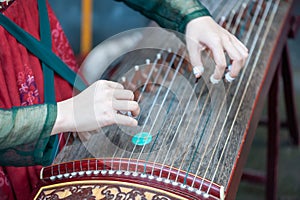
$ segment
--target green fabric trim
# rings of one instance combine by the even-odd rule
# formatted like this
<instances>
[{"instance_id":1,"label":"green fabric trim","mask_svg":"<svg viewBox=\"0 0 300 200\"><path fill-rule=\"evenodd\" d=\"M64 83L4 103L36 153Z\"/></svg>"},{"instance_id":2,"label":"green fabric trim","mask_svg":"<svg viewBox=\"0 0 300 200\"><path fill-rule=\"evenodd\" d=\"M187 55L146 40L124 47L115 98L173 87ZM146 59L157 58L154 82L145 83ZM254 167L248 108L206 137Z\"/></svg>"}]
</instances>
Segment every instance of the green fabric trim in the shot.
<instances>
[{"instance_id":1,"label":"green fabric trim","mask_svg":"<svg viewBox=\"0 0 300 200\"><path fill-rule=\"evenodd\" d=\"M185 30L187 25L190 21L199 17L207 16L211 16L208 10L206 9L201 9L203 10L198 10L193 12L189 14L184 17L179 25L178 31L182 33L185 33Z\"/></svg>"},{"instance_id":2,"label":"green fabric trim","mask_svg":"<svg viewBox=\"0 0 300 200\"><path fill-rule=\"evenodd\" d=\"M52 47L51 32L48 14L47 8L45 0L38 0L38 6L40 26L40 33L41 43L45 44L50 50ZM52 69L43 62L42 63L44 82L44 101L47 103L55 103L56 101L55 95L54 78L54 73Z\"/></svg>"},{"instance_id":3,"label":"green fabric trim","mask_svg":"<svg viewBox=\"0 0 300 200\"><path fill-rule=\"evenodd\" d=\"M49 134L51 131L56 119L57 113L56 106L49 104L47 106L47 118L34 151L34 156L35 162L44 165L50 165L54 159L56 155L55 154L56 150L58 147L58 135L53 136L49 138ZM46 0L38 0L38 5L40 25L40 31L41 43L45 44L50 50L52 48L52 44L51 31L48 13L46 4ZM43 72L44 78L44 101L47 103L56 103L54 80L54 73L52 69L43 62L42 63Z\"/></svg>"},{"instance_id":4,"label":"green fabric trim","mask_svg":"<svg viewBox=\"0 0 300 200\"><path fill-rule=\"evenodd\" d=\"M174 30L183 33L185 32L185 28L188 22L198 17L205 16L210 16L209 11L197 0L154 0L150 1L138 0L115 0L118 1L122 1L133 9L138 11L147 17L155 21L162 27Z\"/></svg>"},{"instance_id":5,"label":"green fabric trim","mask_svg":"<svg viewBox=\"0 0 300 200\"><path fill-rule=\"evenodd\" d=\"M14 107L11 109L0 109L0 165L26 166L33 165L49 165L53 161L57 147L58 136L49 136L55 122L57 113L57 108L56 104L43 104L41 105L37 105L22 107Z\"/></svg>"},{"instance_id":6,"label":"green fabric trim","mask_svg":"<svg viewBox=\"0 0 300 200\"><path fill-rule=\"evenodd\" d=\"M14 107L10 109L0 109L0 149L2 149L17 146L23 143L29 143L35 140L39 137L40 132L41 132L46 119L46 105L32 105L34 106L18 107Z\"/></svg>"},{"instance_id":7,"label":"green fabric trim","mask_svg":"<svg viewBox=\"0 0 300 200\"><path fill-rule=\"evenodd\" d=\"M18 26L8 18L1 13L0 16L0 24L22 44L32 53L39 58L42 62L46 63L49 67L57 73L76 88L81 91L85 89L87 87L85 83L80 76L76 76L78 75L73 71L57 56L46 46L40 42L28 33Z\"/></svg>"},{"instance_id":8,"label":"green fabric trim","mask_svg":"<svg viewBox=\"0 0 300 200\"><path fill-rule=\"evenodd\" d=\"M43 165L43 166L50 165L53 161L56 155L55 154L56 150L58 147L58 135L52 136L50 138L49 134L51 131L56 120L57 114L57 112L56 105L51 104L47 104L47 115L46 120L37 143L34 150L34 159L35 163Z\"/></svg>"}]
</instances>

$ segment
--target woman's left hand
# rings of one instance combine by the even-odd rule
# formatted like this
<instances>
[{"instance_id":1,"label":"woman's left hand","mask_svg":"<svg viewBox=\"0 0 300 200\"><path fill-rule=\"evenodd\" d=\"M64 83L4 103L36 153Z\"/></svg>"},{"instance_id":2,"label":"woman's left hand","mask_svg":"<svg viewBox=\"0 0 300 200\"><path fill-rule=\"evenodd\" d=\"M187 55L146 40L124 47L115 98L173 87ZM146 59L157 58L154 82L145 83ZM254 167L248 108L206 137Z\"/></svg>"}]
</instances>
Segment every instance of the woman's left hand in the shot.
<instances>
[{"instance_id":1,"label":"woman's left hand","mask_svg":"<svg viewBox=\"0 0 300 200\"><path fill-rule=\"evenodd\" d=\"M187 24L186 31L186 36L187 46L190 57L191 63L194 68L193 70L196 77L199 78L202 74L204 70L203 63L201 59L201 52L208 48L211 52L216 65L214 72L211 79L215 80L217 83L223 76L227 65L224 51L226 52L232 61L232 67L230 71L229 75L233 78L237 77L240 71L244 65L248 56L248 49L233 35L216 23L210 16L205 16L194 19Z\"/></svg>"}]
</instances>

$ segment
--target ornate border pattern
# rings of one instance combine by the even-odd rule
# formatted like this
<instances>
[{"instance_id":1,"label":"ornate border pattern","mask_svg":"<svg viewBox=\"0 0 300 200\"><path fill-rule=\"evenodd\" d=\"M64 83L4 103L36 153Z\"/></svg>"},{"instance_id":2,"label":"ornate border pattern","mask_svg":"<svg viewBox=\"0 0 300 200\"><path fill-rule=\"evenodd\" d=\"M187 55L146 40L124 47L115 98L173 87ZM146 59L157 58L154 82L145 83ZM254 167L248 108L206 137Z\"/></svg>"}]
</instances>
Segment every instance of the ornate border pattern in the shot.
<instances>
[{"instance_id":1,"label":"ornate border pattern","mask_svg":"<svg viewBox=\"0 0 300 200\"><path fill-rule=\"evenodd\" d=\"M76 181L51 185L42 187L39 191L34 200L46 200L50 199L61 200L61 199L68 200L74 199L101 200L132 200L136 199L143 200L150 200L148 199L157 200L187 200L187 199L159 189L147 186L130 183L115 181L102 181L89 180L85 181Z\"/></svg>"}]
</instances>

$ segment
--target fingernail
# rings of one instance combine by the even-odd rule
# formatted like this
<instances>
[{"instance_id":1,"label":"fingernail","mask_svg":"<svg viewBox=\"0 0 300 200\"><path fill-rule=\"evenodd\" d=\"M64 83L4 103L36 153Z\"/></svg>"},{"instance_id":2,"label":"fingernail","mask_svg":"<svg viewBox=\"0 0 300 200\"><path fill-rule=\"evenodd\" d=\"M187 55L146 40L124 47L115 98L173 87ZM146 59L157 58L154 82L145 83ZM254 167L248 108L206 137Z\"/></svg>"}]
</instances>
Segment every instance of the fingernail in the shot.
<instances>
[{"instance_id":1,"label":"fingernail","mask_svg":"<svg viewBox=\"0 0 300 200\"><path fill-rule=\"evenodd\" d=\"M236 79L230 76L230 72L228 72L225 74L225 79L229 82L231 82Z\"/></svg>"},{"instance_id":2,"label":"fingernail","mask_svg":"<svg viewBox=\"0 0 300 200\"><path fill-rule=\"evenodd\" d=\"M133 117L132 113L129 111L117 111L118 114L127 115L125 116Z\"/></svg>"},{"instance_id":3,"label":"fingernail","mask_svg":"<svg viewBox=\"0 0 300 200\"><path fill-rule=\"evenodd\" d=\"M134 116L132 114L129 110L127 113L127 116L132 117Z\"/></svg>"},{"instance_id":4,"label":"fingernail","mask_svg":"<svg viewBox=\"0 0 300 200\"><path fill-rule=\"evenodd\" d=\"M213 84L218 84L220 81L221 80L215 79L213 75L211 75L210 78L210 82Z\"/></svg>"},{"instance_id":5,"label":"fingernail","mask_svg":"<svg viewBox=\"0 0 300 200\"><path fill-rule=\"evenodd\" d=\"M203 74L204 70L204 67L202 66L194 66L193 69L193 73L195 76L199 76Z\"/></svg>"}]
</instances>

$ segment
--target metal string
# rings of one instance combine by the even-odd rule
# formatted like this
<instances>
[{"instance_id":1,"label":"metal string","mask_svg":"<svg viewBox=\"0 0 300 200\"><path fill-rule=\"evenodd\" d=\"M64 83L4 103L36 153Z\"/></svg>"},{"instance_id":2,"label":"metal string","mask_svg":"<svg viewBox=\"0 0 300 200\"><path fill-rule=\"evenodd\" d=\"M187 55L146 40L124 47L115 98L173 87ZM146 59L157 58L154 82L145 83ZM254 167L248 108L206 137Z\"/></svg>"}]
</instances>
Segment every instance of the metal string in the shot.
<instances>
[{"instance_id":1,"label":"metal string","mask_svg":"<svg viewBox=\"0 0 300 200\"><path fill-rule=\"evenodd\" d=\"M181 67L184 59L185 53L184 51L183 54L177 66L176 65L176 69L169 86L166 93L165 94L162 102L156 115L152 125L149 132L151 132L152 131L155 124L166 100L169 93L171 91L170 88L172 88L174 82L178 73ZM150 110L150 114L151 113L157 100L162 88L163 83L164 85L165 80L163 80L163 82L160 86L155 99L151 106ZM148 115L144 124L143 128L142 129L142 133L145 127L146 123L150 117L150 115ZM144 145L139 155L137 160L139 161L141 155L145 147L145 145ZM171 68L171 66L169 66L168 72L165 74L169 74L169 72ZM176 58L176 55L175 56ZM138 166L138 163L137 164Z\"/></svg>"},{"instance_id":2,"label":"metal string","mask_svg":"<svg viewBox=\"0 0 300 200\"><path fill-rule=\"evenodd\" d=\"M205 179L208 172L208 170L212 161L212 160L217 148L217 145L215 145L215 147L209 161L208 166L204 174L203 179L199 188L200 190L204 182L204 178ZM245 65L245 69L243 70L240 78L238 84L237 88L239 88L240 88L241 83L245 74L246 68L247 68L250 61L250 59L248 59ZM234 99L236 98L236 94L233 97L231 105L230 105L225 118L222 129L222 131L225 125L226 120L227 122L228 117L233 105ZM253 42L251 47L250 50L249 58L252 56L254 49L256 45L256 42ZM221 134L220 133L217 139L217 144L219 144L221 136ZM226 97L229 91L232 84L230 84L226 93ZM217 122L219 120L216 120L216 122L212 131L213 132L216 126ZM264 20L262 20L260 24L261 24L261 27L264 25ZM258 32L257 33L258 36L262 28L260 28ZM266 9L265 11L266 15L268 12ZM222 105L223 108L225 102L225 100ZM217 117L217 119L218 119L219 118L219 114ZM260 11L258 8L256 11ZM261 3L263 2L261 1L260 1ZM253 31L251 30L250 30L251 32ZM236 91L237 93L238 89Z\"/></svg>"},{"instance_id":3,"label":"metal string","mask_svg":"<svg viewBox=\"0 0 300 200\"><path fill-rule=\"evenodd\" d=\"M165 116L163 124L161 127L161 129L159 130L154 142L151 147L150 152L148 154L146 161L149 160L152 150L153 150L157 140L162 130L162 129L165 125L166 121L168 118L168 114L175 99L175 94L174 94L170 104L168 108L167 113ZM153 165L151 174L153 177L154 168L160 153L160 150L163 148L160 148L156 154L156 156L153 162ZM177 113L177 112L182 101L184 97L183 95L182 97L178 103L175 109L175 112L173 113ZM168 125L168 130L165 132L167 133L172 125L173 125L174 120L176 117L176 115L171 115L173 116L171 121L170 124L173 124L169 126ZM169 134L165 134L163 140L162 139L162 144L164 144L165 139L166 139L168 135ZM185 92L187 88L187 85L184 90ZM190 78L193 76L191 73ZM179 88L179 86L177 89L178 92Z\"/></svg>"},{"instance_id":4,"label":"metal string","mask_svg":"<svg viewBox=\"0 0 300 200\"><path fill-rule=\"evenodd\" d=\"M240 110L243 100L244 99L250 83L251 78L253 75L255 68L256 67L253 67L251 70L249 78L246 84L246 86L243 92L242 97L239 104L233 121L228 135L223 149L221 154L220 159L217 165L217 167L215 171L213 176L212 181L214 181L215 176L220 164L220 162L223 156L228 143L228 141L232 133L233 127L236 120L237 120L238 112ZM269 20L266 29L268 31L265 31L263 37L258 50L258 53L255 59L253 66L256 66L257 65L263 48L272 23L279 5L280 0L277 0L274 6ZM208 193L211 188L212 182L211 182L208 189ZM267 2L270 3L271 5L271 2Z\"/></svg>"},{"instance_id":5,"label":"metal string","mask_svg":"<svg viewBox=\"0 0 300 200\"><path fill-rule=\"evenodd\" d=\"M170 71L171 67L173 64L175 60L176 56L176 55L175 53L172 57L171 62L169 64L168 69L165 75L161 85L159 88L159 89L155 97L153 104L152 104L148 115L146 119L142 128L142 132L144 130L145 126L149 119L150 114L152 111L154 107L155 103L157 100L161 90L162 90L162 86L165 82ZM137 146L136 144L135 144L133 149L130 155L128 164L127 169L128 172L129 170L130 162L132 159L133 154Z\"/></svg>"},{"instance_id":6,"label":"metal string","mask_svg":"<svg viewBox=\"0 0 300 200\"><path fill-rule=\"evenodd\" d=\"M63 137L63 133L61 133L59 137L58 145L57 146L55 151L55 155L57 155L59 148L61 142ZM61 148L64 149L67 144L68 144L71 132L70 134L69 132L65 143L63 147ZM53 177L53 169L52 169L54 166L52 164L51 169L52 175Z\"/></svg>"},{"instance_id":7,"label":"metal string","mask_svg":"<svg viewBox=\"0 0 300 200\"><path fill-rule=\"evenodd\" d=\"M175 117L176 119L176 115L173 115L173 116L172 120L170 124L171 124L168 128L166 132L168 133L170 130L170 129L175 122L174 121ZM196 103L197 105L200 99L200 95L201 96L204 90L205 85L203 85L201 90L199 98L197 98L197 101ZM170 170L173 168L174 162L175 161L174 159L170 167ZM154 163L156 163L159 153L159 151L156 157L156 159ZM179 148L177 148L175 154L176 156L177 152L178 154ZM166 134L163 140L165 140L166 139L168 135ZM179 106L178 106L175 112L176 114L177 112L179 108ZM162 165L161 170L162 170L165 163L165 160L164 163ZM193 89L193 91L194 91L196 87L196 84ZM172 171L169 171L169 172L168 179L170 175L170 173ZM193 112L194 113L196 108L197 108L196 106ZM191 95L192 97L193 93L192 91ZM167 156L169 152L168 152L166 156L167 158ZM153 175L153 171L152 169L152 173ZM174 139L176 136L175 134ZM173 143L173 142L174 141L170 142ZM183 96L182 99L184 98ZM190 120L189 123L191 122ZM177 130L176 133L177 135ZM193 76L192 74L191 76ZM171 144L170 146L172 146ZM183 118L183 115L182 116ZM187 128L186 129L187 131Z\"/></svg>"},{"instance_id":8,"label":"metal string","mask_svg":"<svg viewBox=\"0 0 300 200\"><path fill-rule=\"evenodd\" d=\"M248 2L247 1L242 4L242 9L239 13L237 17L237 19L235 25L232 30L232 33L236 33L238 26L240 23L242 18L242 14L243 15L246 8Z\"/></svg>"},{"instance_id":9,"label":"metal string","mask_svg":"<svg viewBox=\"0 0 300 200\"><path fill-rule=\"evenodd\" d=\"M145 90L146 87L145 86L147 85L145 84L144 87L143 86L142 93L140 94L138 101L140 100L141 95ZM117 150L115 151L113 158L115 157ZM121 157L123 157L124 154L124 152L123 152ZM152 74L153 71L151 70L150 74ZM121 168L121 166L119 166L119 169ZM146 80L149 81L149 79ZM149 76L150 77L150 76ZM121 162L120 163L121 163ZM121 164L120 164L121 165Z\"/></svg>"},{"instance_id":10,"label":"metal string","mask_svg":"<svg viewBox=\"0 0 300 200\"><path fill-rule=\"evenodd\" d=\"M259 35L261 31L263 26L265 23L265 19L269 11L271 4L271 2L267 2L270 4L268 4L266 9L264 13L264 15L260 23L259 29L252 45L250 52L249 58L250 58L256 46L257 40L258 42ZM228 119L228 117L233 105L233 101L234 102L238 91L241 85L241 83L245 74L245 70L246 71L245 69L242 74L236 90L230 105L229 110L227 113L226 117L224 121L223 125L221 129L221 131L222 133L225 126L226 122ZM211 158L208 167L206 170L204 177L205 177L208 169L211 163L212 159L212 156ZM248 59L246 64L245 67L246 68L248 67L250 60L251 59ZM215 148L212 155L214 155L216 150ZM220 140L220 136L217 141L218 141L218 144ZM201 185L201 187L203 183L202 181ZM258 54L257 56L259 56ZM219 161L220 163L220 160Z\"/></svg>"},{"instance_id":11,"label":"metal string","mask_svg":"<svg viewBox=\"0 0 300 200\"><path fill-rule=\"evenodd\" d=\"M233 19L233 17L234 13L233 13L231 18ZM182 122L182 118L181 120L180 124ZM152 173L153 175L153 171L152 169ZM188 107L187 105L186 109ZM177 131L178 133L178 128ZM154 165L153 168L154 170ZM189 101L190 103L190 100ZM185 112L186 112L186 111L185 110ZM169 125L169 127L170 127L170 126ZM176 134L177 134L177 133L176 132ZM175 137L174 136L174 138L175 138ZM172 145L171 144L171 146L172 146ZM168 152L169 154L169 151ZM167 155L168 155L168 154L167 153ZM165 164L165 161L164 162ZM164 165L164 164L163 163L163 165ZM161 177L161 174L160 175Z\"/></svg>"},{"instance_id":12,"label":"metal string","mask_svg":"<svg viewBox=\"0 0 300 200\"><path fill-rule=\"evenodd\" d=\"M197 146L194 151L192 158L190 162L187 170L186 171L186 175L184 181L184 186L186 183L187 177L193 162L194 162L195 157L203 136L205 130L209 120L210 116L208 116L204 125L204 127L202 131L202 133L199 139L198 138ZM180 172L184 162L186 156L189 148L190 148L191 144L191 143L189 144L184 154L184 156L181 163L179 169L178 167L177 175L175 181L176 183L179 177L179 172ZM199 124L195 126L195 128L194 132L198 130L197 127L198 127L200 123L200 119L208 101L207 101L209 98L209 94L206 99L205 105L204 105L200 116L199 117L198 121L196 122ZM236 14L234 10L231 13L229 23L227 23L227 27L229 26L233 23L233 19L235 15ZM238 20L237 20L238 22L242 15L242 14L239 14ZM195 139L197 135L195 133L194 135L194 139ZM222 19L224 20L222 17L220 22L222 25ZM195 178L193 181L193 185L195 180ZM212 113L210 112L208 113L210 113L209 115ZM187 126L186 130L187 132L187 128L188 128ZM188 121L191 122L191 121L192 120ZM242 13L241 11L240 13ZM200 99L200 96L199 97ZM197 104L196 105L197 107Z\"/></svg>"},{"instance_id":13,"label":"metal string","mask_svg":"<svg viewBox=\"0 0 300 200\"><path fill-rule=\"evenodd\" d=\"M195 156L197 152L197 148L198 149L207 126L208 122L208 121L210 118L211 112L209 112L209 115L206 120L204 124L204 127L200 136L197 143L197 147L195 148L191 162L189 164L184 181L184 185L186 184L186 180L193 162L194 162ZM207 95L204 106L203 107L200 115L198 119L197 124L195 127L194 132L196 132L200 127L200 120L202 117L207 104L209 99L209 95ZM183 157L182 161L179 168L178 169L175 181L176 182L178 181L179 175L181 170L186 156L188 152L189 151L185 151L185 153ZM196 139L197 134L194 134L194 136L193 140ZM189 149L192 144L191 142L187 149Z\"/></svg>"},{"instance_id":14,"label":"metal string","mask_svg":"<svg viewBox=\"0 0 300 200\"><path fill-rule=\"evenodd\" d=\"M253 15L253 19L250 25L249 30L252 30L254 28L256 21L257 17L258 19L259 12L255 12L254 17ZM245 43L246 44L247 44L250 38L250 36L252 32L248 32L244 41ZM257 8L256 11L260 11L261 8L262 10L262 6L263 0L260 0Z\"/></svg>"},{"instance_id":15,"label":"metal string","mask_svg":"<svg viewBox=\"0 0 300 200\"><path fill-rule=\"evenodd\" d=\"M140 101L142 96L146 89L147 85L148 84L153 73L155 68L156 68L157 62L160 60L157 56L156 59L155 58L154 63L151 64L151 69L149 73L149 75L146 80L146 81L143 86L142 89L141 93L139 95L137 102L138 104ZM124 149L120 158L119 167L119 172L121 169L121 162L122 164L121 160L128 146L128 142L126 146ZM113 161L118 151L118 149L117 147L112 157L112 159ZM139 121L139 120L141 116L141 114L139 115L137 120ZM116 130L115 133L117 133L118 129L116 126ZM111 163L111 168L113 167L113 163ZM166 58L164 58L163 62L165 62ZM162 50L158 53L162 53L163 52ZM141 108L141 113L143 109L144 108ZM135 76L131 77L134 78L134 77Z\"/></svg>"},{"instance_id":16,"label":"metal string","mask_svg":"<svg viewBox=\"0 0 300 200\"><path fill-rule=\"evenodd\" d=\"M156 57L156 58L153 64L152 65L151 70L144 85L143 86L142 90L137 100L137 103L139 103L141 99L143 93L145 92L147 85L149 82L154 70L156 69L157 61L158 63L159 58ZM164 53L163 52L162 49L159 53L160 54ZM165 64L166 58L165 56L164 62ZM160 70L164 67L160 66ZM156 77L158 78L158 74ZM154 82L156 83L155 80Z\"/></svg>"},{"instance_id":17,"label":"metal string","mask_svg":"<svg viewBox=\"0 0 300 200\"><path fill-rule=\"evenodd\" d=\"M188 109L189 105L191 101L192 96L193 98L193 92L190 96L186 106L180 120L179 125L178 123L177 128L169 147L167 152L165 156L165 158L161 166L160 174L159 177L161 177L163 168L170 152L171 148L173 145L176 137L178 133L178 130L182 122L184 117L183 117L186 113ZM194 91L197 85L195 83L193 90ZM170 125L169 128L171 127Z\"/></svg>"},{"instance_id":18,"label":"metal string","mask_svg":"<svg viewBox=\"0 0 300 200\"><path fill-rule=\"evenodd\" d=\"M200 167L204 158L204 156L206 153L208 145L212 137L212 134L210 134L209 141L207 144L206 148L205 149L205 153L204 151L202 158L201 156L200 165L199 163L198 168L195 176L194 177L192 184L192 188L196 180L197 176L196 176L198 173L200 169ZM226 29L230 29L228 28L233 24L227 23L226 25ZM217 117L218 119L221 112L221 110L220 110ZM240 22L238 20L237 19L236 23ZM221 109L223 107L223 105L221 105ZM222 18L224 18L223 16ZM205 104L204 106L206 106Z\"/></svg>"},{"instance_id":19,"label":"metal string","mask_svg":"<svg viewBox=\"0 0 300 200\"><path fill-rule=\"evenodd\" d=\"M186 183L186 179L189 172L195 156L197 152L198 147L200 143L204 132L202 132L201 136L198 141L197 143L197 147L194 152L192 161L190 163L188 169L186 173L185 181ZM205 108L209 98L209 96L207 96L205 103L203 107L203 109L199 118L197 122L199 124L195 126L195 131L197 131L197 126L199 125L201 116L202 116L202 112L204 111L204 107ZM183 163L185 159L186 154L185 154L180 166L177 173L176 181L177 181L179 174L180 171L182 167ZM233 22L234 21L230 20L231 22L226 24L227 29L229 29L229 27ZM232 19L235 14L235 12L231 12L231 17ZM208 121L207 121L203 130L204 131L205 131ZM195 176L193 180L192 185L192 187L195 181L196 177L196 176ZM224 21L224 17L222 17L220 22L222 25L222 18ZM196 138L196 134L194 134L194 139ZM210 116L206 119L208 120L210 117ZM213 88L213 86L211 90L212 92ZM189 147L191 145L190 143Z\"/></svg>"},{"instance_id":20,"label":"metal string","mask_svg":"<svg viewBox=\"0 0 300 200\"><path fill-rule=\"evenodd\" d=\"M205 173L203 177L203 179L199 188L200 190L203 184L203 181L205 178L212 160L214 153L215 155L216 148L216 146L213 151L213 153L211 157L207 168L206 169ZM245 69L243 71L239 80L239 82L237 88L240 88L241 83L245 74L246 69L248 66L250 59L248 59L245 65ZM236 96L236 94L233 97L232 103L231 104L226 115L224 122L226 122L228 118L229 113L232 108L233 103ZM254 41L256 42L252 43L252 46L251 46L249 58L250 58L253 53L254 47L255 49L256 43L258 41ZM258 36L261 30L264 23L264 21L263 19L260 23L261 26L257 32L257 36ZM217 143L219 143L221 134L220 134L217 140ZM230 84L226 94L227 97L227 94L231 86L231 84ZM265 14L269 13L267 12L269 11L265 10ZM224 124L226 123L223 123L223 129L225 125ZM215 125L213 129L212 132L215 128ZM224 101L223 103L222 107L224 105ZM219 116L219 114L217 118L218 120ZM238 90L236 90L236 93L237 93ZM251 31L252 33L252 30ZM216 126L216 123L215 124Z\"/></svg>"}]
</instances>

